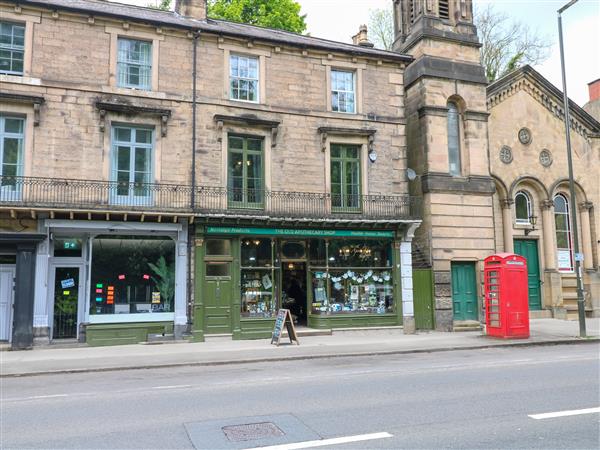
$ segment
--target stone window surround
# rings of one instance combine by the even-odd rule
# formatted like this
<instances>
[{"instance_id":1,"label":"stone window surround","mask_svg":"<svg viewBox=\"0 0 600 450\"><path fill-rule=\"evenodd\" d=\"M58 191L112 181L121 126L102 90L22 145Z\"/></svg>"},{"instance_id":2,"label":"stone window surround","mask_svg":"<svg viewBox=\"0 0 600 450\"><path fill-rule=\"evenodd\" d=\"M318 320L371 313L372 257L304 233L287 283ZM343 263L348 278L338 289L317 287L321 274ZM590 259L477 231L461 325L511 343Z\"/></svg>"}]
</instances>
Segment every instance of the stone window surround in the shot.
<instances>
[{"instance_id":1,"label":"stone window surround","mask_svg":"<svg viewBox=\"0 0 600 450\"><path fill-rule=\"evenodd\" d=\"M239 44L226 44L219 39L218 48L223 51L224 62L223 85L223 99L233 102L238 102L254 104L266 104L267 100L266 79L266 58L271 58L271 51L253 47L253 45L250 41L246 46ZM259 84L258 101L254 102L236 99L232 99L230 95L230 57L232 53L242 56L258 57L259 71Z\"/></svg>"},{"instance_id":2,"label":"stone window surround","mask_svg":"<svg viewBox=\"0 0 600 450\"><path fill-rule=\"evenodd\" d=\"M356 145L360 147L361 195L369 195L368 175L369 169L369 150L372 141L369 135L360 136L356 135L340 134L329 132L325 135L323 135L325 152L324 177L325 181L324 192L331 195L331 144Z\"/></svg>"},{"instance_id":3,"label":"stone window surround","mask_svg":"<svg viewBox=\"0 0 600 450\"><path fill-rule=\"evenodd\" d=\"M102 180L111 180L112 142L112 129L114 125L137 126L141 126L153 128L153 146L153 157L152 164L153 170L151 183L160 183L162 176L162 145L163 137L160 131L161 129L162 121L160 117L138 117L124 116L114 112L106 111L106 130L103 134L102 145Z\"/></svg>"},{"instance_id":4,"label":"stone window surround","mask_svg":"<svg viewBox=\"0 0 600 450\"><path fill-rule=\"evenodd\" d=\"M335 61L332 59L322 59L322 65L326 66L326 110L335 114L346 115L355 115L363 113L363 81L364 77L363 73L367 69L367 65L363 63L359 63L339 61ZM355 109L354 113L342 112L333 111L332 104L332 86L331 71L333 70L338 69L344 71L352 71L355 75Z\"/></svg>"},{"instance_id":5,"label":"stone window surround","mask_svg":"<svg viewBox=\"0 0 600 450\"><path fill-rule=\"evenodd\" d=\"M23 157L23 170L22 174L24 177L28 177L32 176L32 170L34 151L34 130L36 113L33 105L14 104L8 105L3 103L1 106L2 115L19 117L25 119L24 130Z\"/></svg>"},{"instance_id":6,"label":"stone window surround","mask_svg":"<svg viewBox=\"0 0 600 450\"><path fill-rule=\"evenodd\" d=\"M130 93L133 89L118 87L117 78L118 42L118 38L136 39L151 42L152 44L152 52L151 91L155 92L159 92L159 71L160 41L164 41L165 37L158 35L154 32L141 31L137 30L132 30L111 26L105 26L105 33L110 34L109 69L109 86L124 93Z\"/></svg>"},{"instance_id":7,"label":"stone window surround","mask_svg":"<svg viewBox=\"0 0 600 450\"><path fill-rule=\"evenodd\" d=\"M33 40L34 24L38 24L41 23L41 18L39 15L35 16L24 13L15 13L6 11L2 11L2 19L11 22L20 23L25 25L24 61L23 62L23 75L10 75L10 76L19 78L24 77L30 77L32 70Z\"/></svg>"}]
</instances>

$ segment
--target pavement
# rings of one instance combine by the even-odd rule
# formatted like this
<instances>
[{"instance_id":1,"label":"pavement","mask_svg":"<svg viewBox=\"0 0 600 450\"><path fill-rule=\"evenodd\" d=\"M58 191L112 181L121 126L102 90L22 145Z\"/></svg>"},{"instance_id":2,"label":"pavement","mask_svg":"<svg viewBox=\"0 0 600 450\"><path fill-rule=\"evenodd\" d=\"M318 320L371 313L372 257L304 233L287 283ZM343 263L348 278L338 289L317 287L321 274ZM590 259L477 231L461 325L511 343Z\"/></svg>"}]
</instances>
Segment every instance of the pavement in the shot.
<instances>
[{"instance_id":1,"label":"pavement","mask_svg":"<svg viewBox=\"0 0 600 450\"><path fill-rule=\"evenodd\" d=\"M332 335L300 336L300 345L293 344L271 345L269 339L234 341L228 337L208 338L206 342L200 343L181 342L165 344L146 344L100 347L57 348L53 346L38 347L28 351L0 351L0 378L62 373L73 373L186 366L203 366L325 358L412 353L422 353L497 347L572 344L600 344L600 318L586 319L588 338L579 338L579 322L550 319L534 319L530 321L531 337L527 339L499 339L487 337L480 332L449 332L421 331L413 335L404 335L402 328L392 328L333 331ZM282 342L290 342L287 338L282 337Z\"/></svg>"}]
</instances>

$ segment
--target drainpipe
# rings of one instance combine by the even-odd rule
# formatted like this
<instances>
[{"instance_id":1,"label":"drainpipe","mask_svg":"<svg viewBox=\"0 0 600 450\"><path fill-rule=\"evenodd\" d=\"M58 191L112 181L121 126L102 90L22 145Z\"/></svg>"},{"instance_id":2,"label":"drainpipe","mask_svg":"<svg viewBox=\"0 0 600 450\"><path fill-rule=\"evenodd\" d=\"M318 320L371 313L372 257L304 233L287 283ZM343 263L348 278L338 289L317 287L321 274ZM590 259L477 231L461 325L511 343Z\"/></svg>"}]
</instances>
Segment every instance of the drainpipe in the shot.
<instances>
[{"instance_id":1,"label":"drainpipe","mask_svg":"<svg viewBox=\"0 0 600 450\"><path fill-rule=\"evenodd\" d=\"M197 115L197 47L200 34L199 30L193 31L193 56L192 79L193 83L192 90L192 136L191 181L191 188L190 203L192 214L195 208L196 166L196 139ZM195 243L195 226L188 225L188 231L188 300L188 308L187 310L188 324L190 331L193 323L193 312L194 284L192 280Z\"/></svg>"}]
</instances>

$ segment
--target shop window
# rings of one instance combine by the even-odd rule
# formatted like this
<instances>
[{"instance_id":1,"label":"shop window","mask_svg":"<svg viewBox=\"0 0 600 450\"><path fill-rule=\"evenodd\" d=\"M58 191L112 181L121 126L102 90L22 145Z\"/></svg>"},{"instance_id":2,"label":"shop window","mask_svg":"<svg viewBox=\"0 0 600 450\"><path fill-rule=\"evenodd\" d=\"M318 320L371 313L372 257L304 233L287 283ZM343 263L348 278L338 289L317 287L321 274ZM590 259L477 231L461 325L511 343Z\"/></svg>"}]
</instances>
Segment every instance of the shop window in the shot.
<instances>
[{"instance_id":1,"label":"shop window","mask_svg":"<svg viewBox=\"0 0 600 450\"><path fill-rule=\"evenodd\" d=\"M206 256L231 256L231 241L226 239L206 239Z\"/></svg>"},{"instance_id":2,"label":"shop window","mask_svg":"<svg viewBox=\"0 0 600 450\"><path fill-rule=\"evenodd\" d=\"M460 141L460 133L459 110L457 104L453 102L448 102L447 106L448 108L447 127L448 147L449 169L450 176L461 176Z\"/></svg>"},{"instance_id":3,"label":"shop window","mask_svg":"<svg viewBox=\"0 0 600 450\"><path fill-rule=\"evenodd\" d=\"M259 138L236 136L229 136L228 143L228 201L230 207L239 208L262 208L264 200L264 178L263 155L263 140Z\"/></svg>"},{"instance_id":4,"label":"shop window","mask_svg":"<svg viewBox=\"0 0 600 450\"><path fill-rule=\"evenodd\" d=\"M241 238L241 245L241 316L248 318L271 318L275 316L277 311L276 296L276 290L279 268L274 265L272 239L248 238Z\"/></svg>"},{"instance_id":5,"label":"shop window","mask_svg":"<svg viewBox=\"0 0 600 450\"><path fill-rule=\"evenodd\" d=\"M259 58L253 56L231 55L230 58L230 99L258 103L259 101Z\"/></svg>"},{"instance_id":6,"label":"shop window","mask_svg":"<svg viewBox=\"0 0 600 450\"><path fill-rule=\"evenodd\" d=\"M82 257L83 239L62 238L55 238L53 242L53 253L55 257Z\"/></svg>"},{"instance_id":7,"label":"shop window","mask_svg":"<svg viewBox=\"0 0 600 450\"><path fill-rule=\"evenodd\" d=\"M355 74L353 71L346 71L331 69L331 89L332 111L355 114L356 110L356 102L355 89L356 91Z\"/></svg>"},{"instance_id":8,"label":"shop window","mask_svg":"<svg viewBox=\"0 0 600 450\"><path fill-rule=\"evenodd\" d=\"M331 155L330 159L331 181L331 200L333 209L338 212L355 212L360 211L361 203L361 193L360 146L354 145L331 144Z\"/></svg>"},{"instance_id":9,"label":"shop window","mask_svg":"<svg viewBox=\"0 0 600 450\"><path fill-rule=\"evenodd\" d=\"M151 197L151 189L150 184L153 179L153 130L149 128L120 125L112 128L112 181L117 183L111 191L112 203L131 205L149 205Z\"/></svg>"},{"instance_id":10,"label":"shop window","mask_svg":"<svg viewBox=\"0 0 600 450\"><path fill-rule=\"evenodd\" d=\"M146 90L151 90L152 82L152 43L150 42L124 38L118 38L117 78L119 87Z\"/></svg>"},{"instance_id":11,"label":"shop window","mask_svg":"<svg viewBox=\"0 0 600 450\"><path fill-rule=\"evenodd\" d=\"M0 200L19 200L22 186L18 177L22 176L23 172L23 156L24 134L25 120L21 118L0 115Z\"/></svg>"},{"instance_id":12,"label":"shop window","mask_svg":"<svg viewBox=\"0 0 600 450\"><path fill-rule=\"evenodd\" d=\"M101 235L93 239L92 246L90 315L153 313L173 312L175 291L175 241L166 237L142 236L144 237Z\"/></svg>"},{"instance_id":13,"label":"shop window","mask_svg":"<svg viewBox=\"0 0 600 450\"><path fill-rule=\"evenodd\" d=\"M229 262L221 263L211 262L206 264L206 277L231 277L230 268L231 264Z\"/></svg>"},{"instance_id":14,"label":"shop window","mask_svg":"<svg viewBox=\"0 0 600 450\"><path fill-rule=\"evenodd\" d=\"M326 242L324 239L313 239L309 241L309 255L310 265L316 267L324 267L327 265Z\"/></svg>"},{"instance_id":15,"label":"shop window","mask_svg":"<svg viewBox=\"0 0 600 450\"><path fill-rule=\"evenodd\" d=\"M572 241L571 234L571 224L569 215L570 207L567 198L561 194L557 194L554 199L554 206L555 226L557 249L558 265L558 269L562 271L573 271L573 266Z\"/></svg>"},{"instance_id":16,"label":"shop window","mask_svg":"<svg viewBox=\"0 0 600 450\"><path fill-rule=\"evenodd\" d=\"M0 24L0 73L15 75L23 75L24 65L25 43L25 25L23 24L1 21Z\"/></svg>"},{"instance_id":17,"label":"shop window","mask_svg":"<svg viewBox=\"0 0 600 450\"><path fill-rule=\"evenodd\" d=\"M532 211L532 206L530 198L528 194L523 191L519 191L515 197L515 205L516 223L519 224L529 225L531 223Z\"/></svg>"},{"instance_id":18,"label":"shop window","mask_svg":"<svg viewBox=\"0 0 600 450\"><path fill-rule=\"evenodd\" d=\"M286 259L301 259L305 258L305 244L303 241L297 242L299 241L284 241L281 248L282 253L282 257Z\"/></svg>"},{"instance_id":19,"label":"shop window","mask_svg":"<svg viewBox=\"0 0 600 450\"><path fill-rule=\"evenodd\" d=\"M337 240L331 239L327 248L327 267L323 269L315 269L311 270L312 290L312 314L382 314L394 312L392 249L391 240Z\"/></svg>"}]
</instances>

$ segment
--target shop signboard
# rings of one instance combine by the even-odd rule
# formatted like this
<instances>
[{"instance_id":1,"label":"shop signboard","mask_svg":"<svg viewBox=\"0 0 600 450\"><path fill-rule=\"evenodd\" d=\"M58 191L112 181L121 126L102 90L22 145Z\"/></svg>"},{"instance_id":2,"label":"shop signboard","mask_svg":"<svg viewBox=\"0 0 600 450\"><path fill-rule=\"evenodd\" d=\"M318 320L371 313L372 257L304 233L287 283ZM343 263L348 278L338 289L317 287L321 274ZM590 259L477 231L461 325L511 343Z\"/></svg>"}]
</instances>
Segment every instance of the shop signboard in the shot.
<instances>
[{"instance_id":1,"label":"shop signboard","mask_svg":"<svg viewBox=\"0 0 600 450\"><path fill-rule=\"evenodd\" d=\"M369 238L394 238L394 232L390 231L347 230L292 229L270 228L240 227L206 227L207 234L234 235L254 235L277 236L314 237L346 237Z\"/></svg>"},{"instance_id":2,"label":"shop signboard","mask_svg":"<svg viewBox=\"0 0 600 450\"><path fill-rule=\"evenodd\" d=\"M288 309L280 309L278 312L272 336L271 345L275 344L279 346L284 326L286 327L290 341L290 343L296 342L299 346L299 342L293 322L292 318L291 313Z\"/></svg>"},{"instance_id":3,"label":"shop signboard","mask_svg":"<svg viewBox=\"0 0 600 450\"><path fill-rule=\"evenodd\" d=\"M559 270L568 271L572 270L572 266L571 253L569 250L558 250L557 254L558 258L558 268Z\"/></svg>"}]
</instances>

